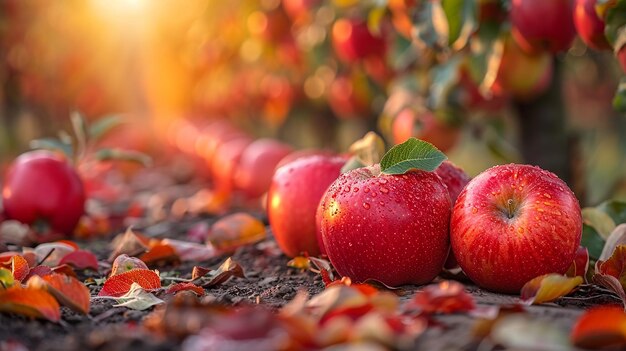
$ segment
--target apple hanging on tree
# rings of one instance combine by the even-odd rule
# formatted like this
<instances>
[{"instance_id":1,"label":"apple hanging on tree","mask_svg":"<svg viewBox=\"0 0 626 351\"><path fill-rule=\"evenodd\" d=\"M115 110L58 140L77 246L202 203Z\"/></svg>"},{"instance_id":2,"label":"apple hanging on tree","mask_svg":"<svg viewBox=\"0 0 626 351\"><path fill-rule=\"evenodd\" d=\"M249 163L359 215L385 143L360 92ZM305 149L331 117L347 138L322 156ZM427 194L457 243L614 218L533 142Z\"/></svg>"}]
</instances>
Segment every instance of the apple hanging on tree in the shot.
<instances>
[{"instance_id":1,"label":"apple hanging on tree","mask_svg":"<svg viewBox=\"0 0 626 351\"><path fill-rule=\"evenodd\" d=\"M538 276L550 273L565 273L572 262L580 243L582 231L582 218L578 201L566 184L552 173L530 165L512 164L492 167L471 180L459 196L453 210L451 222L451 247L458 263L468 277L478 285L489 290L506 293L518 293L525 283Z\"/></svg>"},{"instance_id":2,"label":"apple hanging on tree","mask_svg":"<svg viewBox=\"0 0 626 351\"><path fill-rule=\"evenodd\" d=\"M510 16L513 36L518 44L526 51L530 53L537 53L545 50L555 53L567 50L571 45L576 33L573 21L573 1L569 0L513 0L511 4Z\"/></svg>"},{"instance_id":3,"label":"apple hanging on tree","mask_svg":"<svg viewBox=\"0 0 626 351\"><path fill-rule=\"evenodd\" d=\"M411 137L404 143L394 147L383 157L380 164L352 170L343 174L329 187L320 203L320 228L323 241L328 257L338 273L358 282L374 279L390 286L406 284L423 284L432 280L441 270L449 250L449 237L448 233L451 204L447 189L440 178L432 172L445 159L444 155L431 144Z\"/></svg>"}]
</instances>

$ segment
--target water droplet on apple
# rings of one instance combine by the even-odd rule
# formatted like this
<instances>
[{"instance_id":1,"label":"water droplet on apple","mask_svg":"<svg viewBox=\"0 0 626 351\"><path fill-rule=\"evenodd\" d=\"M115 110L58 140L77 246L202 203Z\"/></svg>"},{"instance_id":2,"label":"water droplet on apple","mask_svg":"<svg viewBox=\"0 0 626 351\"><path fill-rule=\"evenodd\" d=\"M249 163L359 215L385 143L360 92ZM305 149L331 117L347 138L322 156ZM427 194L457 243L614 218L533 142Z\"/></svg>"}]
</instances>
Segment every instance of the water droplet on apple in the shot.
<instances>
[{"instance_id":1,"label":"water droplet on apple","mask_svg":"<svg viewBox=\"0 0 626 351\"><path fill-rule=\"evenodd\" d=\"M476 207L472 207L472 213L475 214L479 211L478 210Z\"/></svg>"},{"instance_id":2,"label":"water droplet on apple","mask_svg":"<svg viewBox=\"0 0 626 351\"><path fill-rule=\"evenodd\" d=\"M353 190L353 192L358 192L359 190L359 188L358 187L354 187Z\"/></svg>"},{"instance_id":3,"label":"water droplet on apple","mask_svg":"<svg viewBox=\"0 0 626 351\"><path fill-rule=\"evenodd\" d=\"M363 206L366 210L370 209L370 205L369 203L365 203L364 201Z\"/></svg>"},{"instance_id":4,"label":"water droplet on apple","mask_svg":"<svg viewBox=\"0 0 626 351\"><path fill-rule=\"evenodd\" d=\"M379 184L386 184L388 182L387 179L384 178L380 178L379 180Z\"/></svg>"},{"instance_id":5,"label":"water droplet on apple","mask_svg":"<svg viewBox=\"0 0 626 351\"><path fill-rule=\"evenodd\" d=\"M380 187L380 192L384 194L387 194L389 191L389 189L385 187Z\"/></svg>"},{"instance_id":6,"label":"water droplet on apple","mask_svg":"<svg viewBox=\"0 0 626 351\"><path fill-rule=\"evenodd\" d=\"M350 186L346 185L343 190L345 191L343 192L350 192L351 189Z\"/></svg>"},{"instance_id":7,"label":"water droplet on apple","mask_svg":"<svg viewBox=\"0 0 626 351\"><path fill-rule=\"evenodd\" d=\"M364 187L364 192L367 193L371 190L370 189L366 187L365 189Z\"/></svg>"},{"instance_id":8,"label":"water droplet on apple","mask_svg":"<svg viewBox=\"0 0 626 351\"><path fill-rule=\"evenodd\" d=\"M551 197L548 193L544 193L543 196L548 198L552 198Z\"/></svg>"},{"instance_id":9,"label":"water droplet on apple","mask_svg":"<svg viewBox=\"0 0 626 351\"><path fill-rule=\"evenodd\" d=\"M371 196L374 197L378 196L377 195L377 193L376 192L372 192Z\"/></svg>"}]
</instances>

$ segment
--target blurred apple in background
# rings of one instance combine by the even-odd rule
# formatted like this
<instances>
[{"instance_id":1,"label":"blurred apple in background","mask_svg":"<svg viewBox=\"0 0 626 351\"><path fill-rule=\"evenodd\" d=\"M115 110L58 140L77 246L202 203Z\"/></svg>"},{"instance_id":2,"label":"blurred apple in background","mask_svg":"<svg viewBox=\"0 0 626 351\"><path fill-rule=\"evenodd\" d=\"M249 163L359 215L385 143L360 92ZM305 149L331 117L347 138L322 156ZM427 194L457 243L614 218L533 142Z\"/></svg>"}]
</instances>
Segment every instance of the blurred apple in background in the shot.
<instances>
[{"instance_id":1,"label":"blurred apple in background","mask_svg":"<svg viewBox=\"0 0 626 351\"><path fill-rule=\"evenodd\" d=\"M372 97L372 93L369 86L367 79L362 73L354 73L351 75L341 75L337 76L330 86L327 97L329 105L337 117L344 119L362 119L371 116L372 110L370 106Z\"/></svg>"},{"instance_id":2,"label":"blurred apple in background","mask_svg":"<svg viewBox=\"0 0 626 351\"><path fill-rule=\"evenodd\" d=\"M399 144L413 137L429 142L444 152L453 147L457 142L460 136L460 129L449 125L445 122L440 120L432 111L425 110L417 111L408 107L401 110L394 119L392 125L392 135L394 144Z\"/></svg>"},{"instance_id":3,"label":"blurred apple in background","mask_svg":"<svg viewBox=\"0 0 626 351\"><path fill-rule=\"evenodd\" d=\"M531 53L538 53L546 50L555 53L567 50L571 45L576 33L573 21L573 0L513 0L511 4L510 16L513 36L516 41L524 51Z\"/></svg>"},{"instance_id":4,"label":"blurred apple in background","mask_svg":"<svg viewBox=\"0 0 626 351\"><path fill-rule=\"evenodd\" d=\"M354 63L369 57L383 57L386 55L387 43L382 35L375 35L371 33L365 20L357 18L341 18L336 21L332 28L332 39L333 47L339 58L347 63Z\"/></svg>"},{"instance_id":5,"label":"blurred apple in background","mask_svg":"<svg viewBox=\"0 0 626 351\"><path fill-rule=\"evenodd\" d=\"M241 136L224 142L218 146L214 156L212 159L211 167L214 186L217 192L229 197L234 189L235 172L238 168L244 150L254 141L250 138L245 136Z\"/></svg>"},{"instance_id":6,"label":"blurred apple in background","mask_svg":"<svg viewBox=\"0 0 626 351\"><path fill-rule=\"evenodd\" d=\"M331 183L339 176L346 159L342 157L329 155L313 155L301 157L278 168L273 177L272 184L268 193L267 208L270 225L279 246L286 255L292 257L305 253L312 256L317 256L322 252L318 244L316 220L316 212L322 196Z\"/></svg>"},{"instance_id":7,"label":"blurred apple in background","mask_svg":"<svg viewBox=\"0 0 626 351\"><path fill-rule=\"evenodd\" d=\"M244 192L249 198L257 198L264 194L269 188L271 183L275 168L282 158L292 152L291 146L276 140L267 138L257 140L248 145L242 153L235 175L235 187Z\"/></svg>"},{"instance_id":8,"label":"blurred apple in background","mask_svg":"<svg viewBox=\"0 0 626 351\"><path fill-rule=\"evenodd\" d=\"M586 45L597 50L609 50L611 47L607 40L604 32L605 24L603 20L599 18L595 8L597 0L575 0L574 11L574 21L575 27L579 35Z\"/></svg>"},{"instance_id":9,"label":"blurred apple in background","mask_svg":"<svg viewBox=\"0 0 626 351\"><path fill-rule=\"evenodd\" d=\"M503 39L503 49L501 60L491 90L492 93L497 96L508 94L518 99L530 99L539 95L546 91L550 84L553 76L553 67L552 56L546 52L541 52L534 54L529 54L523 51L511 37L507 35Z\"/></svg>"}]
</instances>

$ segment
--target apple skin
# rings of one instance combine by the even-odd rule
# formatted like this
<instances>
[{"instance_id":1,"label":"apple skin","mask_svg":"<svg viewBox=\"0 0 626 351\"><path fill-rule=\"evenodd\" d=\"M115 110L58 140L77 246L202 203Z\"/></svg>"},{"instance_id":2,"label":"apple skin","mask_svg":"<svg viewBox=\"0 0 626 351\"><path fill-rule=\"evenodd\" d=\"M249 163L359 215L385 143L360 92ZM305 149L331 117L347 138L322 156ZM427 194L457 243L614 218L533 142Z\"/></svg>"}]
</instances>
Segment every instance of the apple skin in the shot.
<instances>
[{"instance_id":1,"label":"apple skin","mask_svg":"<svg viewBox=\"0 0 626 351\"><path fill-rule=\"evenodd\" d=\"M526 52L535 53L547 50L553 53L561 52L568 49L571 45L576 33L573 21L573 0L513 0L511 4L510 16L513 36L517 42Z\"/></svg>"},{"instance_id":2,"label":"apple skin","mask_svg":"<svg viewBox=\"0 0 626 351\"><path fill-rule=\"evenodd\" d=\"M249 198L257 198L264 194L270 187L275 168L282 158L289 154L293 150L290 146L274 139L258 139L247 146L241 155L237 168L234 181L235 188L243 191Z\"/></svg>"},{"instance_id":3,"label":"apple skin","mask_svg":"<svg viewBox=\"0 0 626 351\"><path fill-rule=\"evenodd\" d=\"M274 174L269 192L267 205L269 222L279 247L287 256L294 257L306 252L309 256L319 256L320 250L318 243L315 217L318 206L322 197L327 189L339 176L346 159L342 157L334 156L313 155L299 158L278 168Z\"/></svg>"},{"instance_id":4,"label":"apple skin","mask_svg":"<svg viewBox=\"0 0 626 351\"><path fill-rule=\"evenodd\" d=\"M597 50L609 50L611 47L606 38L604 33L605 23L599 18L595 8L597 0L576 0L574 7L574 21L575 27L579 35L585 44L590 47Z\"/></svg>"},{"instance_id":5,"label":"apple skin","mask_svg":"<svg viewBox=\"0 0 626 351\"><path fill-rule=\"evenodd\" d=\"M442 180L448 191L451 201L451 205L454 206L456 200L461 192L471 179L463 170L455 165L451 162L446 160L434 171ZM455 259L454 255L450 252L444 265L445 269L452 269L458 267L458 264Z\"/></svg>"},{"instance_id":6,"label":"apple skin","mask_svg":"<svg viewBox=\"0 0 626 351\"><path fill-rule=\"evenodd\" d=\"M456 259L467 276L479 286L492 291L504 293L518 293L524 284L537 276L550 273L565 273L573 260L580 243L582 230L582 218L578 201L567 185L554 174L534 166L513 164L492 167L471 180L459 196L453 209L451 223L451 246Z\"/></svg>"},{"instance_id":7,"label":"apple skin","mask_svg":"<svg viewBox=\"0 0 626 351\"><path fill-rule=\"evenodd\" d=\"M218 146L211 160L211 168L213 180L215 187L219 193L227 195L231 194L234 188L234 173L238 166L242 155L246 148L253 142L251 138L244 136L227 141L225 141Z\"/></svg>"},{"instance_id":8,"label":"apple skin","mask_svg":"<svg viewBox=\"0 0 626 351\"><path fill-rule=\"evenodd\" d=\"M518 99L525 100L531 99L545 92L551 83L554 71L552 57L548 52L541 52L534 54L529 54L523 51L517 43L511 36L504 37L504 47L501 62L496 74L496 77L491 89L494 96L504 96L508 94Z\"/></svg>"},{"instance_id":9,"label":"apple skin","mask_svg":"<svg viewBox=\"0 0 626 351\"><path fill-rule=\"evenodd\" d=\"M441 270L449 250L449 237L448 233L451 204L447 190L439 177L432 172L414 170L402 175L388 175L380 173L380 165L376 165L345 172L329 187L320 203L320 228L327 255L339 274L351 278L355 283L373 279L390 286L397 286L405 284L424 284L430 282Z\"/></svg>"},{"instance_id":10,"label":"apple skin","mask_svg":"<svg viewBox=\"0 0 626 351\"><path fill-rule=\"evenodd\" d=\"M457 142L460 137L460 132L459 128L453 127L438 119L433 112L425 110L419 112L409 108L404 108L396 116L392 124L392 136L394 144L399 144L405 141L411 137L414 137L431 143L444 152L453 147Z\"/></svg>"},{"instance_id":11,"label":"apple skin","mask_svg":"<svg viewBox=\"0 0 626 351\"><path fill-rule=\"evenodd\" d=\"M332 43L335 51L340 59L347 63L354 63L369 57L384 57L387 50L387 44L383 36L376 36L370 32L366 20L355 18L340 18L333 24L332 31Z\"/></svg>"}]
</instances>

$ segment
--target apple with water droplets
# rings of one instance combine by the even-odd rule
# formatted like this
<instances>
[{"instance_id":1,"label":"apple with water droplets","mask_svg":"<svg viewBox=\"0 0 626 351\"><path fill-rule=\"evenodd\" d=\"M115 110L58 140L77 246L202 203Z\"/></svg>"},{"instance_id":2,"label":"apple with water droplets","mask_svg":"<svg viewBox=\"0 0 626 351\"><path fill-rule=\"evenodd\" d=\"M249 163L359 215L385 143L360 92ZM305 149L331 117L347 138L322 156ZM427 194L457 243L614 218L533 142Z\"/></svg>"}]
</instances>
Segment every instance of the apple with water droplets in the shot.
<instances>
[{"instance_id":1,"label":"apple with water droplets","mask_svg":"<svg viewBox=\"0 0 626 351\"><path fill-rule=\"evenodd\" d=\"M531 165L510 164L492 167L471 180L460 194L453 209L451 223L451 247L458 263L468 277L478 285L488 290L505 293L518 293L524 284L537 276L550 273L564 274L572 262L580 243L582 231L582 219L578 200L565 183L552 173Z\"/></svg>"},{"instance_id":2,"label":"apple with water droplets","mask_svg":"<svg viewBox=\"0 0 626 351\"><path fill-rule=\"evenodd\" d=\"M269 222L279 247L288 256L292 257L305 253L311 256L317 256L321 253L318 243L315 215L321 198L328 187L340 175L341 169L346 162L346 158L338 156L320 154L301 157L283 165L275 171L268 194L267 210Z\"/></svg>"},{"instance_id":3,"label":"apple with water droplets","mask_svg":"<svg viewBox=\"0 0 626 351\"><path fill-rule=\"evenodd\" d=\"M397 286L405 284L424 284L430 282L441 270L449 251L449 221L451 210L451 202L447 190L440 177L431 171L443 161L444 156L427 171L412 168L412 164L400 173L391 173L392 169L386 167L386 157L395 149L418 139L412 139L391 149L383 158L381 164L352 170L342 174L329 188L320 202L319 222L323 243L330 261L340 275L350 277L352 281L361 282L371 279L379 281L390 286ZM434 146L422 141L434 150Z\"/></svg>"}]
</instances>

